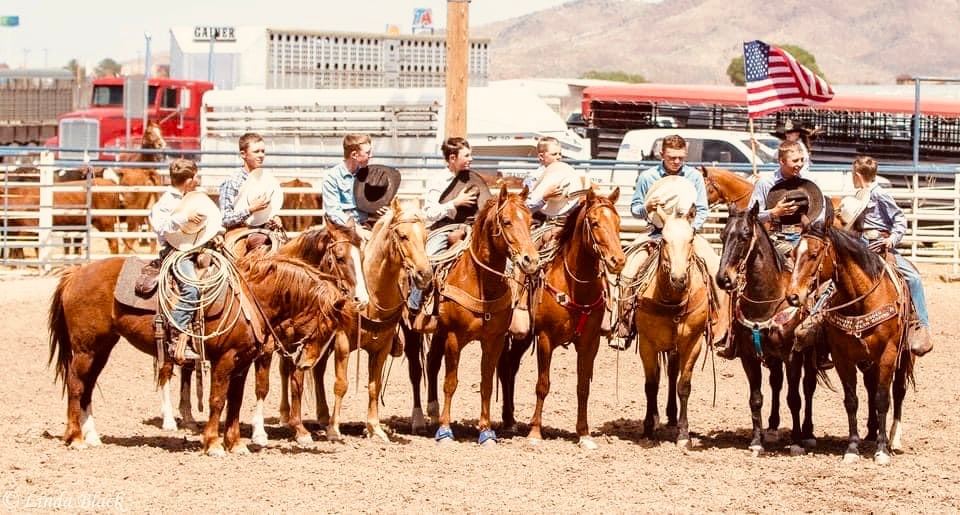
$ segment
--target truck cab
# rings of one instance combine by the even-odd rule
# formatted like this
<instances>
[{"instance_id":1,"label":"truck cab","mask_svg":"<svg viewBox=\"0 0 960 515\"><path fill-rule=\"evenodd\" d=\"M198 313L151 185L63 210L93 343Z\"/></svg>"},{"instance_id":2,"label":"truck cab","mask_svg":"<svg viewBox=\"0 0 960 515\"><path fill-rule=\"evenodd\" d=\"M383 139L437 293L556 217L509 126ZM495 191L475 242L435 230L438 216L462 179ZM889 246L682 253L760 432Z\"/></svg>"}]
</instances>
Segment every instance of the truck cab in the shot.
<instances>
[{"instance_id":1,"label":"truck cab","mask_svg":"<svg viewBox=\"0 0 960 515\"><path fill-rule=\"evenodd\" d=\"M75 148L94 148L117 149L119 152L102 152L100 159L115 159L121 150L127 150L127 120L124 116L124 95L125 79L121 77L94 79L92 86L91 104L87 109L60 115L58 136L47 141L47 146L61 146ZM165 78L150 78L148 82L148 93L147 118L160 124L163 135L170 149L199 150L200 116L203 95L214 87L210 82L169 79ZM137 147L143 133L143 118L130 119L130 146Z\"/></svg>"}]
</instances>

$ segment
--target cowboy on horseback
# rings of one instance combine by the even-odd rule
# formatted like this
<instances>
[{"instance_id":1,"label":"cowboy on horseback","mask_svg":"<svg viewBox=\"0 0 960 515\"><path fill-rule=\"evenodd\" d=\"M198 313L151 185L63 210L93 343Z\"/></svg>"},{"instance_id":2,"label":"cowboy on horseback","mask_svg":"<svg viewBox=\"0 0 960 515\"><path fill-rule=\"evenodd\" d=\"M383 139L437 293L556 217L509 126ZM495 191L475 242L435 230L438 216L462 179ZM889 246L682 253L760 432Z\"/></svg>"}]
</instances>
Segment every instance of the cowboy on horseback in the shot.
<instances>
[{"instance_id":1,"label":"cowboy on horseback","mask_svg":"<svg viewBox=\"0 0 960 515\"><path fill-rule=\"evenodd\" d=\"M280 218L272 214L282 208L283 194L275 178L261 169L266 154L264 138L257 133L244 133L239 140L239 149L242 162L241 168L224 180L219 187L219 200L224 228L229 231L245 229L246 251L251 251L275 240L282 242L286 240Z\"/></svg>"},{"instance_id":2,"label":"cowboy on horseback","mask_svg":"<svg viewBox=\"0 0 960 515\"><path fill-rule=\"evenodd\" d=\"M911 351L916 355L921 356L932 350L933 346L929 332L929 322L924 290L918 271L896 248L906 232L907 226L905 216L891 195L876 182L877 170L877 161L870 156L860 156L854 161L852 178L857 191L855 197L847 197L842 201L840 217L845 229L852 230L860 236L870 249L882 255L889 253L894 257L897 269L909 287L916 322L911 328L908 338Z\"/></svg>"},{"instance_id":3,"label":"cowboy on horseback","mask_svg":"<svg viewBox=\"0 0 960 515\"><path fill-rule=\"evenodd\" d=\"M423 209L426 223L431 231L426 244L426 252L429 257L437 256L452 246L459 239L463 239L469 229L469 225L476 217L480 208L490 197L489 189L479 176L469 168L472 161L472 151L468 141L460 137L450 137L442 144L442 151L449 173L436 174L428 180L423 200ZM415 286L411 288L408 300L409 313L413 317L411 328L419 332L432 332L436 327L436 316L427 309L421 310L425 292Z\"/></svg>"},{"instance_id":4,"label":"cowboy on horseback","mask_svg":"<svg viewBox=\"0 0 960 515\"><path fill-rule=\"evenodd\" d=\"M161 260L177 259L172 275L179 292L179 297L170 314L170 338L167 352L178 363L201 358L192 344L189 331L197 307L200 303L200 291L197 285L197 259L201 253L185 256L181 253L207 246L222 229L219 209L205 193L196 190L200 182L196 162L186 159L175 159L169 166L171 186L160 198L151 210L150 223L156 232L161 246L159 254Z\"/></svg>"},{"instance_id":5,"label":"cowboy on horseback","mask_svg":"<svg viewBox=\"0 0 960 515\"><path fill-rule=\"evenodd\" d=\"M696 214L691 225L697 233L701 231L709 210L705 184L700 170L686 165L687 143L680 135L673 135L663 138L661 144L661 163L638 174L631 204L631 212L634 217L645 219L654 214L670 200L657 195L646 197L656 181L666 176L681 176L692 182L696 191ZM694 239L694 253L704 262L709 273L704 279L711 285L716 301L710 304L710 322L713 344L723 343L729 324L727 310L720 308L726 305L727 293L719 289L714 280L719 268L719 257L704 237L697 235ZM661 239L660 228L655 227L649 232L640 234L631 246L636 251L628 252L626 264L621 274L623 284L629 284L641 275L641 267L647 260L649 242ZM631 316L623 316L625 310L621 309L617 334L622 340L611 338L608 344L619 351L628 349L635 333Z\"/></svg>"}]
</instances>

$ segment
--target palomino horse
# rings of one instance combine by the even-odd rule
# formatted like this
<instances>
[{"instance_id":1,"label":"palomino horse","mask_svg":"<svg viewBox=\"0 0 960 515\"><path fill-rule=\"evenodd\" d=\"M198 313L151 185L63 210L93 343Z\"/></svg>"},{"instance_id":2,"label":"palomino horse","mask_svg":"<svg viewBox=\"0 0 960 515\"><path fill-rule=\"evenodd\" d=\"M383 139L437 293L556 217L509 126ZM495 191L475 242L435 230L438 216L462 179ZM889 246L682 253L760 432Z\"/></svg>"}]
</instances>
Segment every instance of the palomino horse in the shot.
<instances>
[{"instance_id":1,"label":"palomino horse","mask_svg":"<svg viewBox=\"0 0 960 515\"><path fill-rule=\"evenodd\" d=\"M855 235L818 223L802 236L796 251L796 263L786 294L792 305L801 306L816 283L833 279L836 289L826 307L808 318L797 331L807 330L807 323L825 320L823 326L843 389L849 428L848 445L844 455L845 463L859 459L859 435L857 427L857 368L862 371L868 396L868 439L876 438L875 462L879 464L888 464L891 450L901 450L901 423L902 405L908 382L912 382L913 357L904 341L909 313L909 295L904 284L879 256L868 249ZM887 413L889 409L891 384L893 391L894 417L888 442L886 430Z\"/></svg>"},{"instance_id":2,"label":"palomino horse","mask_svg":"<svg viewBox=\"0 0 960 515\"><path fill-rule=\"evenodd\" d=\"M244 453L248 450L239 437L239 416L245 379L251 363L264 349L263 325L273 335L273 328L288 323L297 342L293 344L278 342L281 352L299 354L299 366L311 366L318 356L319 347L347 322L343 310L345 302L322 276L305 263L291 258L253 256L239 264L238 273L227 278L226 297L252 299L252 309L242 309L241 302L228 302L220 313L206 321L205 333L212 336L205 343L205 354L211 362L210 414L203 433L203 451L210 455L223 455L226 451ZM114 299L114 290L125 259L116 257L92 262L64 272L53 297L49 313L50 361L56 360L56 376L63 380L68 397L67 424L64 441L74 449L101 443L92 416L92 391L112 349L122 336L142 352L156 356L157 346L154 337L154 312L125 306ZM219 424L225 402L227 406L224 440L220 437ZM244 315L245 310L250 316L250 323Z\"/></svg>"},{"instance_id":3,"label":"palomino horse","mask_svg":"<svg viewBox=\"0 0 960 515\"><path fill-rule=\"evenodd\" d=\"M342 438L339 428L342 401L347 389L347 366L350 351L362 348L368 352L368 412L366 424L367 434L387 442L389 438L380 426L378 402L382 387L384 363L392 348L405 302L405 285L408 278L419 288L427 288L433 279L433 271L425 251L427 232L424 221L419 212L402 208L398 200L394 198L390 211L378 220L363 251L362 266L368 288L369 302L359 318L354 318L338 336L335 345L335 366L336 378L334 386L335 402L326 435L328 440L338 440ZM314 367L315 384L322 386L325 360L321 360L320 366ZM306 443L302 439L311 437L301 425L297 429L297 442ZM295 407L299 403L296 377L291 384ZM326 403L322 389L317 400L323 407Z\"/></svg>"},{"instance_id":4,"label":"palomino horse","mask_svg":"<svg viewBox=\"0 0 960 515\"><path fill-rule=\"evenodd\" d=\"M577 394L578 404L576 430L581 448L594 449L598 446L589 435L587 408L595 358L598 351L607 297L607 283L605 274L618 274L624 266L625 256L620 244L620 220L615 204L620 194L618 187L607 197L597 195L592 189L588 190L585 200L568 215L558 239L556 254L544 266L543 285L531 307L534 317L532 334L520 340L515 339L502 355L498 369L504 394L503 409L503 426L510 429L515 425L514 408L515 379L523 354L536 339L539 377L536 387L536 408L530 423L529 439L534 442L542 440L541 430L543 405L550 388L550 366L553 353L558 347L573 344L577 354Z\"/></svg>"},{"instance_id":5,"label":"palomino horse","mask_svg":"<svg viewBox=\"0 0 960 515\"><path fill-rule=\"evenodd\" d=\"M744 211L731 204L728 219L722 234L723 249L720 266L716 279L719 286L731 292L732 327L728 337L736 348L748 380L750 391L749 401L753 430L750 448L756 453L763 452L762 404L762 363L770 369L771 403L768 432L775 435L780 423L779 406L785 366L788 383L787 401L792 417L792 439L795 444L810 448L817 444L813 433L812 402L817 383L817 372L812 347L798 348L794 332L802 316L800 308L789 306L784 292L790 279L790 274L767 232L757 218L758 206ZM802 374L805 405L803 423L800 418L801 400L799 388Z\"/></svg>"},{"instance_id":6,"label":"palomino horse","mask_svg":"<svg viewBox=\"0 0 960 515\"><path fill-rule=\"evenodd\" d=\"M650 266L647 273L640 278L636 292L638 304L634 312L636 328L644 328L638 334L638 349L644 370L647 407L644 422L644 435L652 439L658 414L657 397L660 378L659 354L666 353L668 360L668 392L667 412L669 423L677 425L677 445L683 447L689 446L687 407L690 394L693 369L699 355L707 326L711 287L705 265L697 259L693 249L695 233L691 225L695 212L694 206L688 210L678 207L667 212L661 207L656 211L663 221L662 237L657 245L655 266ZM677 396L680 403L679 417L677 417Z\"/></svg>"},{"instance_id":7,"label":"palomino horse","mask_svg":"<svg viewBox=\"0 0 960 515\"><path fill-rule=\"evenodd\" d=\"M115 171L120 178L120 184L132 188L122 193L120 200L124 209L146 210L159 198L159 192L155 191L135 189L138 187L155 187L163 184L161 176L157 169L149 164L164 162L164 155L161 151L167 147L158 123L150 121L142 137L140 149L157 152L134 152L122 154L118 160L122 163L135 163L139 166L118 166ZM138 214L125 216L128 231L138 231L147 224L147 216ZM136 250L135 240L123 239L126 250ZM150 253L156 253L157 241L151 238Z\"/></svg>"},{"instance_id":8,"label":"palomino horse","mask_svg":"<svg viewBox=\"0 0 960 515\"><path fill-rule=\"evenodd\" d=\"M525 188L518 194L508 192L506 186L501 186L500 191L481 208L474 223L471 239L466 251L456 258L446 276L438 285L439 320L427 354L428 414L436 417L438 375L442 359L445 364L444 401L435 438L440 443L452 440L454 436L450 424L452 399L458 385L458 371L461 351L469 342L479 340L481 347L481 410L478 425L480 432L479 443L496 442L496 437L490 423L490 401L493 391L494 374L503 349L514 306L512 291L509 282L513 279L504 271L508 258L525 274L533 274L539 269L539 256L530 236L531 214L524 202L529 191ZM413 421L423 417L419 400L419 385L420 377L419 356L422 343L421 338L406 338L405 352L410 361L410 376L414 391Z\"/></svg>"}]
</instances>

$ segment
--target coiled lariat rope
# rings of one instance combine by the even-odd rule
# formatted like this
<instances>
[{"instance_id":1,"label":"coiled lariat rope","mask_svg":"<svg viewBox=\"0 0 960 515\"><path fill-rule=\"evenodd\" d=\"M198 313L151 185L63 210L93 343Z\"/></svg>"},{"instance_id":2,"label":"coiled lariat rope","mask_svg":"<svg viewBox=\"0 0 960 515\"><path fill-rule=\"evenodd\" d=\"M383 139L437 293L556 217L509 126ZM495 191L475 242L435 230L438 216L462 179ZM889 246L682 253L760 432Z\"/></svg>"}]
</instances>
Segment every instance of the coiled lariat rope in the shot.
<instances>
[{"instance_id":1,"label":"coiled lariat rope","mask_svg":"<svg viewBox=\"0 0 960 515\"><path fill-rule=\"evenodd\" d=\"M225 255L200 248L187 251L174 251L163 261L160 271L160 278L166 278L172 276L182 283L196 287L200 292L200 297L197 302L188 301L185 309L191 313L191 319L195 318L198 312L202 322L204 310L222 296L228 287L239 288L240 280L238 271ZM160 310L173 327L199 341L204 341L218 337L230 331L236 323L241 315L242 310L237 309L229 320L225 317L221 318L217 326L212 332L199 331L203 334L197 334L190 328L179 327L172 317L172 310L181 299L179 293L175 288L176 283L162 279L159 283L158 302ZM183 259L191 259L201 253L207 253L211 258L211 265L205 268L206 272L199 278L187 277L181 274L179 265ZM231 294L228 306L224 306L224 313L229 313L237 299Z\"/></svg>"}]
</instances>

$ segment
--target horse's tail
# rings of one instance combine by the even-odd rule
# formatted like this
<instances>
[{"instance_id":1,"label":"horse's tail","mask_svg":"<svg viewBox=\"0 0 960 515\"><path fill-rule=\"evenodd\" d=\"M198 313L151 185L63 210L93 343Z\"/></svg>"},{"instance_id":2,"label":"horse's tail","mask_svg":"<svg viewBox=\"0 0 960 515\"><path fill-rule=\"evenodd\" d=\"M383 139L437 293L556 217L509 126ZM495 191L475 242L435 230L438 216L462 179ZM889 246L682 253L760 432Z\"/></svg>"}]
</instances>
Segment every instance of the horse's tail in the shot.
<instances>
[{"instance_id":1,"label":"horse's tail","mask_svg":"<svg viewBox=\"0 0 960 515\"><path fill-rule=\"evenodd\" d=\"M48 367L53 361L56 354L56 361L55 380L61 380L65 392L67 381L67 370L72 358L73 352L63 299L65 290L71 285L74 269L64 271L53 295L49 311L48 326L50 341L48 361Z\"/></svg>"}]
</instances>

